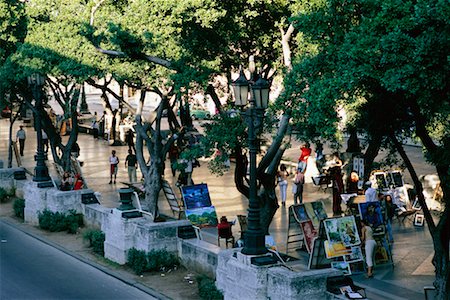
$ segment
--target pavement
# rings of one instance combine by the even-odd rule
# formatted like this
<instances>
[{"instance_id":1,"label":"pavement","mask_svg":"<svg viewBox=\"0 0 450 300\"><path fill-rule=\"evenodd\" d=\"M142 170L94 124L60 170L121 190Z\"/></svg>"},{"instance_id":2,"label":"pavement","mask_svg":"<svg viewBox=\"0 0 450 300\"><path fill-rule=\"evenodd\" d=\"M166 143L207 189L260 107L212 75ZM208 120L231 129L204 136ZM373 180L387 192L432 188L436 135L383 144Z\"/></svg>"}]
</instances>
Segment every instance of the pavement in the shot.
<instances>
[{"instance_id":1,"label":"pavement","mask_svg":"<svg viewBox=\"0 0 450 300\"><path fill-rule=\"evenodd\" d=\"M374 271L375 276L371 279L365 279L363 275L352 275L353 280L359 285L366 288L369 299L424 299L423 287L432 285L434 278L434 269L431 263L433 248L431 238L426 225L422 227L415 227L412 221L407 220L403 223L394 222L393 231L395 242L393 246L393 264L375 266ZM124 146L111 146L105 141L93 139L90 135L80 134L78 140L81 150L79 159L84 162L82 169L84 177L89 187L95 191L101 193L101 205L112 208L119 206L119 198L118 189L125 186L119 183L128 181L127 174L124 163L128 148ZM235 188L233 176L233 167L222 176L218 177L209 172L206 161L200 160L201 166L194 171L193 176L194 183L207 183L213 204L219 217L225 215L231 220L235 219L237 215L242 214L246 215L248 202ZM286 207L280 206L274 217L269 231L276 241L278 252L284 252L286 248L288 225L288 207L293 204L293 199L288 186L288 198ZM305 184L304 202L323 201L329 216L332 216L331 201L331 188L324 192L312 184ZM424 161L421 148L414 146L404 146L410 158L419 175L434 174L436 170ZM35 164L34 157L36 146L36 139L34 129L28 126L24 157L22 158L23 166L32 172ZM0 159L4 161L6 168L9 120L0 119ZM108 158L113 148L117 152L120 162L117 184L109 184L109 165ZM284 159L294 161L299 157L299 142L293 142L292 147L285 152ZM160 194L159 205L160 212L171 216L170 208L164 197ZM306 265L308 255L301 251L289 252L289 255L299 258L300 263ZM166 168L166 178L177 192L175 185L176 180ZM218 240L212 235L205 231L205 240L216 244ZM239 226L233 226L234 235L239 237ZM404 175L405 182L412 182L407 171ZM17 121L12 131L15 133L21 123ZM332 153L330 149L325 144L324 153ZM48 163L51 174L55 174L52 165ZM380 153L376 160L382 159L385 153ZM142 177L138 171L138 179ZM13 167L17 165L14 159ZM50 154L49 163L52 160ZM23 230L27 230L25 225Z\"/></svg>"}]
</instances>

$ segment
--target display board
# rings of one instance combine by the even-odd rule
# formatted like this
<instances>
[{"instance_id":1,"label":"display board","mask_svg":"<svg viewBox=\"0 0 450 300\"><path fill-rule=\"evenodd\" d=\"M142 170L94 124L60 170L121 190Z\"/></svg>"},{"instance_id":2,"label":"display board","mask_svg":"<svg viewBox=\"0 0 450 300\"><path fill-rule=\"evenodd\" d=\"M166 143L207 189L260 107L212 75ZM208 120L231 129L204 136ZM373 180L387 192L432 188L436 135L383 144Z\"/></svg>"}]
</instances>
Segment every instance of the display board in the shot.
<instances>
[{"instance_id":1,"label":"display board","mask_svg":"<svg viewBox=\"0 0 450 300\"><path fill-rule=\"evenodd\" d=\"M286 248L287 253L290 250L306 249L309 254L313 247L313 242L318 233L318 229L320 224L320 221L327 218L327 214L324 205L321 201L317 201L291 206L289 209L289 223Z\"/></svg>"},{"instance_id":2,"label":"display board","mask_svg":"<svg viewBox=\"0 0 450 300\"><path fill-rule=\"evenodd\" d=\"M198 184L194 185L188 186L183 186L181 190L185 207L186 218L194 225L200 227L213 227L217 226L218 222L217 214L214 206L212 206L208 188L206 184Z\"/></svg>"},{"instance_id":3,"label":"display board","mask_svg":"<svg viewBox=\"0 0 450 300\"><path fill-rule=\"evenodd\" d=\"M196 209L206 207L211 207L212 205L207 184L195 184L197 185L185 186L181 187L183 199L186 209Z\"/></svg>"},{"instance_id":4,"label":"display board","mask_svg":"<svg viewBox=\"0 0 450 300\"><path fill-rule=\"evenodd\" d=\"M333 268L340 270L346 275L357 273L364 271L364 267L363 254L361 250L361 241L359 237L358 230L354 216L345 216L347 217L329 218L321 221L320 225L321 231L319 230L318 236L314 243L310 259L310 268L316 268L315 264L321 265L327 263Z\"/></svg>"}]
</instances>

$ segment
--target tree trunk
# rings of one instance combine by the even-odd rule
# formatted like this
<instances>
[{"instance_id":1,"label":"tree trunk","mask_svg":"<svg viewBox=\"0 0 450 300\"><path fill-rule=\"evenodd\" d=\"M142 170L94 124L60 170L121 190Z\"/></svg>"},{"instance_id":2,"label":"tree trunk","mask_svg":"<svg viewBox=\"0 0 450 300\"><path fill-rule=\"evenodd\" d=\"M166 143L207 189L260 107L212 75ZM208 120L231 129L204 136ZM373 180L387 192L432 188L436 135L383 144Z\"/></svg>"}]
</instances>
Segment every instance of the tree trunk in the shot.
<instances>
[{"instance_id":1,"label":"tree trunk","mask_svg":"<svg viewBox=\"0 0 450 300\"><path fill-rule=\"evenodd\" d=\"M431 214L427 206L423 193L423 188L411 162L407 156L401 144L392 133L391 138L395 147L405 163L413 181L417 194L418 199L423 211L425 219L427 223L430 234L432 238L435 252L433 259L433 264L435 267L435 279L434 284L437 294L435 299L440 299L444 300L448 299L449 293L449 271L448 267L449 261L449 229L448 204L439 222L438 226L435 225ZM443 182L443 185L448 184L448 182Z\"/></svg>"},{"instance_id":2,"label":"tree trunk","mask_svg":"<svg viewBox=\"0 0 450 300\"><path fill-rule=\"evenodd\" d=\"M369 142L369 144L365 152L364 157L364 171L365 169L364 181L368 180L370 175L370 171L372 168L373 163L376 156L377 156L381 146L382 137L377 135L378 136L372 136Z\"/></svg>"},{"instance_id":3,"label":"tree trunk","mask_svg":"<svg viewBox=\"0 0 450 300\"><path fill-rule=\"evenodd\" d=\"M359 140L357 136L357 131L355 127L352 126L348 128L348 132L350 135L347 144L347 148L346 152L351 153L356 153L361 151L360 146Z\"/></svg>"}]
</instances>

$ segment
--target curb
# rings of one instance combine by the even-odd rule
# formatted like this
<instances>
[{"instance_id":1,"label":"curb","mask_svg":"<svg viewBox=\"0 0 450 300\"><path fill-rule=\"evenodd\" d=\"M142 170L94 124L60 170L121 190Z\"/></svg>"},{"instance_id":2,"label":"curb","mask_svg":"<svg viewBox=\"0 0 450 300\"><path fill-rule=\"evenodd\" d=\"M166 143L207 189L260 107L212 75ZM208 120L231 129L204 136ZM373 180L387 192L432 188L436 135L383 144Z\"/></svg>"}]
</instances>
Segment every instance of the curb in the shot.
<instances>
[{"instance_id":1,"label":"curb","mask_svg":"<svg viewBox=\"0 0 450 300\"><path fill-rule=\"evenodd\" d=\"M16 229L46 244L61 251L66 254L71 256L76 259L97 269L108 275L113 277L148 294L158 299L165 300L172 300L172 298L168 297L149 287L141 283L116 273L113 271L93 261L75 253L67 249L60 245L46 239L39 235L33 233L27 230L25 224L22 225L13 223L6 218L2 217L0 221L7 225Z\"/></svg>"}]
</instances>

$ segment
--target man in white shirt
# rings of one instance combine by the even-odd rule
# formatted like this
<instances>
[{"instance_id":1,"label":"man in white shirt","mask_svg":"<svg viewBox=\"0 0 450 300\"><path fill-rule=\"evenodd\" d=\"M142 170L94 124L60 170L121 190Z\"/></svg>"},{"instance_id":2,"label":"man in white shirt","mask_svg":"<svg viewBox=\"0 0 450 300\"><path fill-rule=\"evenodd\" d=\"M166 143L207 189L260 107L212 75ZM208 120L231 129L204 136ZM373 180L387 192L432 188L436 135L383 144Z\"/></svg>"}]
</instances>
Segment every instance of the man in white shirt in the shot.
<instances>
[{"instance_id":1,"label":"man in white shirt","mask_svg":"<svg viewBox=\"0 0 450 300\"><path fill-rule=\"evenodd\" d=\"M16 136L16 137L19 142L20 152L20 156L24 156L24 149L26 137L26 133L22 125L21 125L19 130L17 131Z\"/></svg>"},{"instance_id":2,"label":"man in white shirt","mask_svg":"<svg viewBox=\"0 0 450 300\"><path fill-rule=\"evenodd\" d=\"M365 194L365 201L368 202L373 202L377 201L377 191L373 188L372 187L372 182L368 181L365 184L366 189Z\"/></svg>"}]
</instances>

